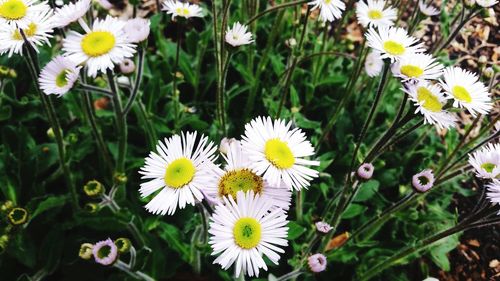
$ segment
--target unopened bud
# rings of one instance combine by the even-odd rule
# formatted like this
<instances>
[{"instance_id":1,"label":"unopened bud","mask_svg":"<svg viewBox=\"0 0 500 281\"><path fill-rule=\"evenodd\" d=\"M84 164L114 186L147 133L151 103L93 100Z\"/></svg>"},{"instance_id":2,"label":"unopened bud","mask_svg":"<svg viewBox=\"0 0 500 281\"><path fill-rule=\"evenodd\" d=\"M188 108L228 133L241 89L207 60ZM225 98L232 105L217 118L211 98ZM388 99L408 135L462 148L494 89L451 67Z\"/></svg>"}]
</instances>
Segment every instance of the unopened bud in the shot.
<instances>
[{"instance_id":1,"label":"unopened bud","mask_svg":"<svg viewBox=\"0 0 500 281\"><path fill-rule=\"evenodd\" d=\"M333 228L327 223L323 221L319 221L315 223L316 228L318 232L322 234L326 234L332 230Z\"/></svg>"},{"instance_id":2,"label":"unopened bud","mask_svg":"<svg viewBox=\"0 0 500 281\"><path fill-rule=\"evenodd\" d=\"M466 7L471 8L474 6L476 1L474 0L464 0L464 5L465 3Z\"/></svg>"},{"instance_id":3,"label":"unopened bud","mask_svg":"<svg viewBox=\"0 0 500 281\"><path fill-rule=\"evenodd\" d=\"M322 254L318 253L308 257L308 264L309 268L312 272L317 273L321 272L325 270L327 265L327 258Z\"/></svg>"},{"instance_id":4,"label":"unopened bud","mask_svg":"<svg viewBox=\"0 0 500 281\"><path fill-rule=\"evenodd\" d=\"M27 222L28 220L28 213L26 209L18 207L15 207L10 210L7 216L8 220L12 225L17 226L21 225Z\"/></svg>"},{"instance_id":5,"label":"unopened bud","mask_svg":"<svg viewBox=\"0 0 500 281\"><path fill-rule=\"evenodd\" d=\"M227 155L227 154L229 151L230 147L232 143L237 142L237 140L233 138L223 138L220 143L219 147L219 151L222 153Z\"/></svg>"},{"instance_id":6,"label":"unopened bud","mask_svg":"<svg viewBox=\"0 0 500 281\"><path fill-rule=\"evenodd\" d=\"M81 244L79 252L79 257L85 260L88 260L92 258L93 254L92 252L93 248L93 244L88 243L85 243Z\"/></svg>"},{"instance_id":7,"label":"unopened bud","mask_svg":"<svg viewBox=\"0 0 500 281\"><path fill-rule=\"evenodd\" d=\"M494 73L494 71L492 67L487 67L483 72L483 73L486 78L490 78L493 77Z\"/></svg>"},{"instance_id":8,"label":"unopened bud","mask_svg":"<svg viewBox=\"0 0 500 281\"><path fill-rule=\"evenodd\" d=\"M68 136L68 141L72 144L74 144L78 142L78 138L77 134L73 133L70 133Z\"/></svg>"},{"instance_id":9,"label":"unopened bud","mask_svg":"<svg viewBox=\"0 0 500 281\"><path fill-rule=\"evenodd\" d=\"M83 190L86 195L90 197L97 197L102 195L103 193L104 195L105 189L104 187L99 181L95 180L91 180L84 185Z\"/></svg>"},{"instance_id":10,"label":"unopened bud","mask_svg":"<svg viewBox=\"0 0 500 281\"><path fill-rule=\"evenodd\" d=\"M126 253L130 250L131 246L131 242L129 239L125 238L119 238L114 241L119 253L124 254L122 253Z\"/></svg>"},{"instance_id":11,"label":"unopened bud","mask_svg":"<svg viewBox=\"0 0 500 281\"><path fill-rule=\"evenodd\" d=\"M478 60L478 61L480 64L484 64L487 63L488 60L486 56L482 55L481 55Z\"/></svg>"},{"instance_id":12,"label":"unopened bud","mask_svg":"<svg viewBox=\"0 0 500 281\"><path fill-rule=\"evenodd\" d=\"M358 177L364 180L370 180L373 175L374 170L374 166L370 163L364 163L358 168L357 173Z\"/></svg>"},{"instance_id":13,"label":"unopened bud","mask_svg":"<svg viewBox=\"0 0 500 281\"><path fill-rule=\"evenodd\" d=\"M0 236L0 254L4 252L8 245L9 240L9 236L4 234L5 235Z\"/></svg>"},{"instance_id":14,"label":"unopened bud","mask_svg":"<svg viewBox=\"0 0 500 281\"><path fill-rule=\"evenodd\" d=\"M4 202L0 207L0 211L1 211L5 213L9 211L14 207L14 203L12 201L8 200Z\"/></svg>"},{"instance_id":15,"label":"unopened bud","mask_svg":"<svg viewBox=\"0 0 500 281\"><path fill-rule=\"evenodd\" d=\"M127 180L127 175L126 177L125 173L115 173L113 179L114 177L114 182L119 185L121 185L126 184Z\"/></svg>"},{"instance_id":16,"label":"unopened bud","mask_svg":"<svg viewBox=\"0 0 500 281\"><path fill-rule=\"evenodd\" d=\"M129 74L134 73L136 67L134 61L130 59L124 59L119 65L120 71L124 74Z\"/></svg>"},{"instance_id":17,"label":"unopened bud","mask_svg":"<svg viewBox=\"0 0 500 281\"><path fill-rule=\"evenodd\" d=\"M100 206L98 204L94 203L87 203L86 205L85 203L84 210L87 212L93 214L91 213L96 213L100 210Z\"/></svg>"},{"instance_id":18,"label":"unopened bud","mask_svg":"<svg viewBox=\"0 0 500 281\"><path fill-rule=\"evenodd\" d=\"M428 169L414 175L412 179L412 184L414 188L417 192L423 193L427 191L433 187L434 181L434 176L432 170Z\"/></svg>"}]
</instances>

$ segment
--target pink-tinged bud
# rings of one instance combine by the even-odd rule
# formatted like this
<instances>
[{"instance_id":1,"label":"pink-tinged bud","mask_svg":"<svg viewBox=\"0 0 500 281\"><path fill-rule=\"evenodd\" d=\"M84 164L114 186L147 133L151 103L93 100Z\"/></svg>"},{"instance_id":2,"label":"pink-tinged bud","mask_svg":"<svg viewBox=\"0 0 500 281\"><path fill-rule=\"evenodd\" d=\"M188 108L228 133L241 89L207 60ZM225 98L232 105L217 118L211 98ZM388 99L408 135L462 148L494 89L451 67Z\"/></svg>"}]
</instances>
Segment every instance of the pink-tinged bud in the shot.
<instances>
[{"instance_id":1,"label":"pink-tinged bud","mask_svg":"<svg viewBox=\"0 0 500 281\"><path fill-rule=\"evenodd\" d=\"M325 270L327 265L327 260L325 256L322 254L318 253L313 255L308 258L308 264L309 268L312 272L317 273L321 272Z\"/></svg>"},{"instance_id":2,"label":"pink-tinged bud","mask_svg":"<svg viewBox=\"0 0 500 281\"><path fill-rule=\"evenodd\" d=\"M95 261L103 265L110 265L114 263L117 259L118 257L118 251L117 247L114 242L110 239L108 238L107 240L101 241L97 243L93 246L92 251Z\"/></svg>"},{"instance_id":3,"label":"pink-tinged bud","mask_svg":"<svg viewBox=\"0 0 500 281\"><path fill-rule=\"evenodd\" d=\"M135 64L133 60L129 59L125 59L119 64L120 70L123 74L130 74L134 72L135 70Z\"/></svg>"},{"instance_id":4,"label":"pink-tinged bud","mask_svg":"<svg viewBox=\"0 0 500 281\"><path fill-rule=\"evenodd\" d=\"M422 193L426 192L427 191L433 187L434 181L434 176L432 170L428 169L426 169L419 173L414 175L412 179L412 184L416 191Z\"/></svg>"},{"instance_id":5,"label":"pink-tinged bud","mask_svg":"<svg viewBox=\"0 0 500 281\"><path fill-rule=\"evenodd\" d=\"M332 229L332 227L327 223L323 221L319 221L315 223L316 228L318 232L325 234L331 231Z\"/></svg>"},{"instance_id":6,"label":"pink-tinged bud","mask_svg":"<svg viewBox=\"0 0 500 281\"><path fill-rule=\"evenodd\" d=\"M370 163L364 163L358 168L357 173L358 177L362 178L360 179L368 180L372 178L374 170L374 166Z\"/></svg>"}]
</instances>

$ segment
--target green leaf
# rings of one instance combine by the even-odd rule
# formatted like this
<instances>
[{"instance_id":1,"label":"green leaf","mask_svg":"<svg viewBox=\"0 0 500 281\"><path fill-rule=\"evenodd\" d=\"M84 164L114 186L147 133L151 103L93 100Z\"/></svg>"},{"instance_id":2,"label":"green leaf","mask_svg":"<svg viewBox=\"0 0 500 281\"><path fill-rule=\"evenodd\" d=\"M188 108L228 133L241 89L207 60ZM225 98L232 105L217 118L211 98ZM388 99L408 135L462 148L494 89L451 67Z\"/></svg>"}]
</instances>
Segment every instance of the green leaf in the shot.
<instances>
[{"instance_id":1,"label":"green leaf","mask_svg":"<svg viewBox=\"0 0 500 281\"><path fill-rule=\"evenodd\" d=\"M0 121L9 120L12 114L12 107L8 105L7 105L0 108Z\"/></svg>"},{"instance_id":2,"label":"green leaf","mask_svg":"<svg viewBox=\"0 0 500 281\"><path fill-rule=\"evenodd\" d=\"M52 209L57 208L64 206L67 202L68 200L68 196L57 196L51 195L51 196L40 202L37 206L33 212L31 216L31 219L33 219L42 213Z\"/></svg>"},{"instance_id":3,"label":"green leaf","mask_svg":"<svg viewBox=\"0 0 500 281\"><path fill-rule=\"evenodd\" d=\"M353 203L346 209L342 216L343 219L349 219L357 216L363 213L367 208L368 207L357 204Z\"/></svg>"},{"instance_id":4,"label":"green leaf","mask_svg":"<svg viewBox=\"0 0 500 281\"><path fill-rule=\"evenodd\" d=\"M370 180L360 185L359 190L354 199L354 202L363 202L368 200L372 198L375 193L378 192L380 183L378 181L374 180Z\"/></svg>"},{"instance_id":5,"label":"green leaf","mask_svg":"<svg viewBox=\"0 0 500 281\"><path fill-rule=\"evenodd\" d=\"M293 221L290 221L288 224L289 229L288 232L288 239L290 240L294 240L301 236L306 230L303 226L300 225Z\"/></svg>"},{"instance_id":6,"label":"green leaf","mask_svg":"<svg viewBox=\"0 0 500 281\"><path fill-rule=\"evenodd\" d=\"M174 226L163 222L158 225L157 230L160 237L161 238L166 241L173 250L180 254L181 257L185 262L189 262L190 258L190 251L188 246L182 240L181 234L178 228Z\"/></svg>"}]
</instances>

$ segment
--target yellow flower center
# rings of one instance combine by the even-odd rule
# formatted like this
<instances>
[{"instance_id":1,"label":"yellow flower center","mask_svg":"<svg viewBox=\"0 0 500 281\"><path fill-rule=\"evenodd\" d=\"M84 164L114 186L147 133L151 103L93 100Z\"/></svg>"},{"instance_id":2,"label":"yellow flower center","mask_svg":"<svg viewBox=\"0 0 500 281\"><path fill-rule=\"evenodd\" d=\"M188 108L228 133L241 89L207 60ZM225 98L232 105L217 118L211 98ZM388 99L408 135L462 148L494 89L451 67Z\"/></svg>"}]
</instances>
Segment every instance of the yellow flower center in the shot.
<instances>
[{"instance_id":1,"label":"yellow flower center","mask_svg":"<svg viewBox=\"0 0 500 281\"><path fill-rule=\"evenodd\" d=\"M417 90L417 99L419 102L423 102L422 107L423 107L428 110L434 112L440 112L442 109L442 105L437 96L434 95L431 91L424 87L419 87Z\"/></svg>"},{"instance_id":2,"label":"yellow flower center","mask_svg":"<svg viewBox=\"0 0 500 281\"><path fill-rule=\"evenodd\" d=\"M254 191L255 194L261 194L263 187L263 179L251 171L247 169L240 169L242 170L232 171L226 172L224 176L220 179L218 188L220 196L224 196L231 195L235 199L238 191L246 192L250 190Z\"/></svg>"},{"instance_id":3,"label":"yellow flower center","mask_svg":"<svg viewBox=\"0 0 500 281\"><path fill-rule=\"evenodd\" d=\"M114 48L116 41L115 36L111 32L105 31L92 31L84 36L81 42L82 49L85 54L91 57L97 57L108 53L112 49Z\"/></svg>"},{"instance_id":4,"label":"yellow flower center","mask_svg":"<svg viewBox=\"0 0 500 281\"><path fill-rule=\"evenodd\" d=\"M397 42L391 40L387 40L389 41L384 42L383 47L386 52L392 55L402 55L405 51L405 47L401 44Z\"/></svg>"},{"instance_id":5,"label":"yellow flower center","mask_svg":"<svg viewBox=\"0 0 500 281\"><path fill-rule=\"evenodd\" d=\"M282 169L287 169L292 167L295 162L295 158L292 152L287 143L275 138L276 139L271 139L266 142L264 151L266 159L272 163L275 167Z\"/></svg>"},{"instance_id":6,"label":"yellow flower center","mask_svg":"<svg viewBox=\"0 0 500 281\"><path fill-rule=\"evenodd\" d=\"M192 161L184 157L177 159L170 163L167 168L165 173L164 180L166 185L173 188L180 188L191 182L195 174L196 169Z\"/></svg>"},{"instance_id":7,"label":"yellow flower center","mask_svg":"<svg viewBox=\"0 0 500 281\"><path fill-rule=\"evenodd\" d=\"M178 7L176 10L176 12L178 15L185 16L185 17L189 15L189 9L184 7Z\"/></svg>"},{"instance_id":8,"label":"yellow flower center","mask_svg":"<svg viewBox=\"0 0 500 281\"><path fill-rule=\"evenodd\" d=\"M405 65L401 66L401 73L408 77L412 78L416 78L421 76L424 72L425 71L421 68L417 66L413 65Z\"/></svg>"},{"instance_id":9,"label":"yellow flower center","mask_svg":"<svg viewBox=\"0 0 500 281\"><path fill-rule=\"evenodd\" d=\"M233 234L235 242L237 245L244 249L250 249L255 247L260 243L262 233L261 229L261 225L256 219L249 217L243 217L236 221L233 230Z\"/></svg>"},{"instance_id":10,"label":"yellow flower center","mask_svg":"<svg viewBox=\"0 0 500 281\"><path fill-rule=\"evenodd\" d=\"M56 86L61 88L62 87L66 86L68 83L66 76L69 70L65 69L59 73L56 77L55 82Z\"/></svg>"},{"instance_id":11,"label":"yellow flower center","mask_svg":"<svg viewBox=\"0 0 500 281\"><path fill-rule=\"evenodd\" d=\"M24 35L25 33L26 38L29 38L35 35L37 31L37 25L34 23L30 23L26 29L23 29ZM23 38L19 30L17 29L16 29L13 34L12 36L14 40L23 40Z\"/></svg>"},{"instance_id":12,"label":"yellow flower center","mask_svg":"<svg viewBox=\"0 0 500 281\"><path fill-rule=\"evenodd\" d=\"M383 16L382 12L378 10L372 10L368 11L368 17L373 20L381 19Z\"/></svg>"},{"instance_id":13,"label":"yellow flower center","mask_svg":"<svg viewBox=\"0 0 500 281\"><path fill-rule=\"evenodd\" d=\"M469 103L472 101L472 98L468 91L463 87L457 85L452 88L452 93L456 99Z\"/></svg>"},{"instance_id":14,"label":"yellow flower center","mask_svg":"<svg viewBox=\"0 0 500 281\"><path fill-rule=\"evenodd\" d=\"M486 172L491 173L496 167L496 165L492 163L484 163L481 165L481 169L482 167Z\"/></svg>"},{"instance_id":15,"label":"yellow flower center","mask_svg":"<svg viewBox=\"0 0 500 281\"><path fill-rule=\"evenodd\" d=\"M8 20L17 20L22 18L27 14L27 10L28 6L24 4L24 2L20 0L7 0L7 1L0 5L0 17L2 17Z\"/></svg>"}]
</instances>

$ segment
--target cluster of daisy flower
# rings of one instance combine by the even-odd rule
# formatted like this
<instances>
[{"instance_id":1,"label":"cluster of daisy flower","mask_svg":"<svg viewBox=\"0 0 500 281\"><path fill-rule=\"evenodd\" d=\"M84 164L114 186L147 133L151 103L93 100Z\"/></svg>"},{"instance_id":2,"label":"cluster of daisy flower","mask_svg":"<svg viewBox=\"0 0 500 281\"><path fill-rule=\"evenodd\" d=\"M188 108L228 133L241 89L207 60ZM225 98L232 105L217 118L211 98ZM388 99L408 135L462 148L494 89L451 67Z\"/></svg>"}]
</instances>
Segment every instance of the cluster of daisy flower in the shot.
<instances>
[{"instance_id":1,"label":"cluster of daisy flower","mask_svg":"<svg viewBox=\"0 0 500 281\"><path fill-rule=\"evenodd\" d=\"M176 135L159 142L156 148L145 160L145 164L140 170L143 179L148 180L140 185L141 196L151 198L145 207L152 214L173 215L177 210L204 200L210 205L215 206L210 225L210 244L213 250L213 255L219 255L214 262L226 269L236 262L235 271L237 277L241 273L258 276L260 268L267 270L263 255L276 264L284 251L282 247L287 246L287 214L291 201L292 191L298 191L309 187L311 181L318 176L318 172L309 166L318 166L320 162L306 159L314 154L314 149L300 128L292 128L292 123L269 118L257 117L245 126L245 132L241 139L224 139L221 143L219 149L223 162L222 166L216 163L218 147L205 136L187 132Z\"/></svg>"},{"instance_id":2,"label":"cluster of daisy flower","mask_svg":"<svg viewBox=\"0 0 500 281\"><path fill-rule=\"evenodd\" d=\"M366 35L367 44L372 50L367 56L365 63L365 69L368 76L373 77L381 73L385 63L389 64L393 75L401 80L404 84L403 90L415 104L417 113L422 113L425 123L436 125L440 128L449 128L455 126L457 119L450 109L449 99L453 101L452 106L456 108L465 108L473 116L480 114L487 114L490 110L492 105L488 90L476 74L457 67L445 67L441 64L430 54L426 54L424 46L418 39L412 36L403 28L393 26L396 18L397 11L382 0L368 0L367 4L361 0L356 7L356 14L359 22L363 27L368 28ZM431 16L440 12L420 1L420 9L423 14Z\"/></svg>"},{"instance_id":3,"label":"cluster of daisy flower","mask_svg":"<svg viewBox=\"0 0 500 281\"><path fill-rule=\"evenodd\" d=\"M84 19L91 6L91 0L81 0L53 9L45 3L40 3L35 0L1 0L0 5L0 39L2 43L0 50L0 54L6 53L10 56L14 54L20 54L27 41L37 52L39 47L45 44L49 44L55 29L59 29L65 36L62 42L62 55L55 56L42 70L39 77L40 87L46 94L54 94L60 96L68 92L78 79L81 68L85 67L88 75L94 77L99 73L112 69L134 55L138 43L145 40L149 34L149 21L141 18L136 18L125 21L108 16L104 19L95 19L90 27ZM71 27L77 21L84 33L70 30L66 33L66 29Z\"/></svg>"},{"instance_id":4,"label":"cluster of daisy flower","mask_svg":"<svg viewBox=\"0 0 500 281\"><path fill-rule=\"evenodd\" d=\"M119 238L114 241L109 238L98 242L94 244L89 243L85 243L81 244L80 248L79 253L80 258L87 260L94 258L95 262L106 266L111 265L118 261L120 254L124 254L130 251L133 247L130 240L126 238Z\"/></svg>"}]
</instances>

